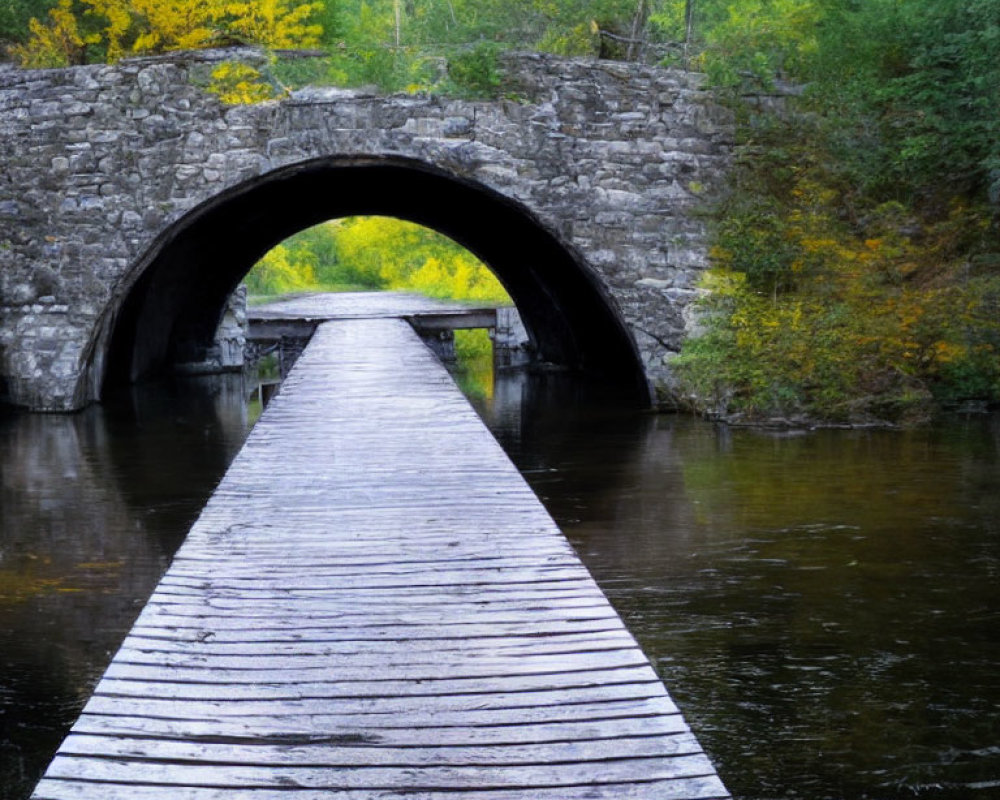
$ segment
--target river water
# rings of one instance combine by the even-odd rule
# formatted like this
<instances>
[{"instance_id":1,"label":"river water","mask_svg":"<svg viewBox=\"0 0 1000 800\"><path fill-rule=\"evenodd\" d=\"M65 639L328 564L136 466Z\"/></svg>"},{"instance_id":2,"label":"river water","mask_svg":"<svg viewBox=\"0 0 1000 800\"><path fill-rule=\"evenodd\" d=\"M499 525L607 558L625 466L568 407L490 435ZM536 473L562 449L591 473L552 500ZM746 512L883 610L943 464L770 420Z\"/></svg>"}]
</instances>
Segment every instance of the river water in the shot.
<instances>
[{"instance_id":1,"label":"river water","mask_svg":"<svg viewBox=\"0 0 1000 800\"><path fill-rule=\"evenodd\" d=\"M562 379L498 377L492 397L475 400L481 413L579 551L654 663L732 792L743 800L841 800L913 798L993 800L1000 790L1000 414L956 418L924 430L775 433L720 427L692 418L614 412ZM239 381L193 380L142 390L74 416L0 414L0 800L25 799L243 438L253 417Z\"/></svg>"}]
</instances>

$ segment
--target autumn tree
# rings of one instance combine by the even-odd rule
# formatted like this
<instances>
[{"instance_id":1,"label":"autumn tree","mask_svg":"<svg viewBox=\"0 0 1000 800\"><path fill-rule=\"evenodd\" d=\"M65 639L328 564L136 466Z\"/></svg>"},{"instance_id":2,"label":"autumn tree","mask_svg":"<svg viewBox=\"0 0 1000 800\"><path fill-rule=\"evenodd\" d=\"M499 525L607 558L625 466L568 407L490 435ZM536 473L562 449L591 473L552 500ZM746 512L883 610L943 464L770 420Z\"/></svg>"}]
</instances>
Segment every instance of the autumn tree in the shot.
<instances>
[{"instance_id":1,"label":"autumn tree","mask_svg":"<svg viewBox=\"0 0 1000 800\"><path fill-rule=\"evenodd\" d=\"M260 0L255 2L227 0L75 0L59 0L58 5L49 11L44 21L34 18L30 21L30 37L26 42L11 48L11 53L23 66L46 67L82 63L98 53L106 61L114 61L124 56L157 53L238 43L257 44L274 48L310 47L317 44L323 29L310 18L324 7L324 3L289 0Z\"/></svg>"},{"instance_id":2,"label":"autumn tree","mask_svg":"<svg viewBox=\"0 0 1000 800\"><path fill-rule=\"evenodd\" d=\"M919 421L944 405L1000 402L1000 232L996 210L1000 179L1000 5L993 0L914 2L891 0L752 0L738 4L697 0L695 61L719 88L733 87L729 98L740 117L744 156L731 173L730 194L716 211L712 270L705 277L701 335L688 341L674 364L689 401L701 411L753 420L777 417L848 421ZM740 91L772 86L779 77L804 83L802 97L788 100L785 114L766 113L740 104Z\"/></svg>"},{"instance_id":3,"label":"autumn tree","mask_svg":"<svg viewBox=\"0 0 1000 800\"><path fill-rule=\"evenodd\" d=\"M435 297L505 304L510 302L506 291L488 268L470 252L449 238L417 224L390 217L366 216L343 218L318 225L294 235L268 253L249 273L247 282L252 293L266 295L306 289L341 290L405 290Z\"/></svg>"}]
</instances>

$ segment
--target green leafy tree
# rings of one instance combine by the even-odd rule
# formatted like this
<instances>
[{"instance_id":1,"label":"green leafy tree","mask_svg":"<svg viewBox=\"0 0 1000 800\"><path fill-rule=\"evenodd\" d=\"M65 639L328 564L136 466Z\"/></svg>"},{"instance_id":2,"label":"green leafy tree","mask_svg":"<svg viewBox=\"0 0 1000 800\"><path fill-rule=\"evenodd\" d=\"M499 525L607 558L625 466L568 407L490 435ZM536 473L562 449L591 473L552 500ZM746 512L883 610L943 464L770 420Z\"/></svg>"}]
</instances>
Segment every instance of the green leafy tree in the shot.
<instances>
[{"instance_id":1,"label":"green leafy tree","mask_svg":"<svg viewBox=\"0 0 1000 800\"><path fill-rule=\"evenodd\" d=\"M28 39L30 34L30 19L35 18L44 18L56 4L56 0L5 0L0 6L0 47L5 43L22 43Z\"/></svg>"},{"instance_id":2,"label":"green leafy tree","mask_svg":"<svg viewBox=\"0 0 1000 800\"><path fill-rule=\"evenodd\" d=\"M913 0L760 0L739 4L697 0L691 57L719 86L766 88L782 77L804 82L808 90L780 116L740 106L738 90L730 96L739 113L746 156L734 171L730 196L718 209L712 271L707 276L702 335L688 342L675 365L697 408L748 417L789 416L844 420L921 420L942 404L1000 401L1000 241L996 205L1000 197L1000 115L1000 4L992 0L917 2ZM662 7L651 19L667 36L680 36L682 20L678 3Z\"/></svg>"},{"instance_id":3,"label":"green leafy tree","mask_svg":"<svg viewBox=\"0 0 1000 800\"><path fill-rule=\"evenodd\" d=\"M824 0L826 20L819 28L819 50L806 76L814 82L812 97L815 107L824 112L831 134L841 142L836 155L859 189L902 198L904 193L918 194L945 177L953 193L991 191L998 193L1000 158L1000 63L1000 4L993 0L938 0L928 3L877 0L857 5L841 0Z\"/></svg>"}]
</instances>

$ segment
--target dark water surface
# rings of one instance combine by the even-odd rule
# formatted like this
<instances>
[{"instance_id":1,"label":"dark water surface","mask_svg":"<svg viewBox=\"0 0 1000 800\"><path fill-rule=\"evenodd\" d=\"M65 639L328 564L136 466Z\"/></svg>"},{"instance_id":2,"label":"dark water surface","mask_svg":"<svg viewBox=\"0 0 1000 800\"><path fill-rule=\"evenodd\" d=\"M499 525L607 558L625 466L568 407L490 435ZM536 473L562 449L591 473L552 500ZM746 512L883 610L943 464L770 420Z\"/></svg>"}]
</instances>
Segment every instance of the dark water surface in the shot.
<instances>
[{"instance_id":1,"label":"dark water surface","mask_svg":"<svg viewBox=\"0 0 1000 800\"><path fill-rule=\"evenodd\" d=\"M244 440L248 426L241 380L202 379L128 393L107 408L93 407L75 415L32 415L0 412L0 800L27 798L192 523Z\"/></svg>"},{"instance_id":2,"label":"dark water surface","mask_svg":"<svg viewBox=\"0 0 1000 800\"><path fill-rule=\"evenodd\" d=\"M494 399L479 402L481 412L575 545L657 667L733 793L744 800L906 798L993 800L1000 789L1000 415L959 418L923 431L836 431L780 435L720 428L694 419L593 411L580 387L517 377L497 380ZM25 799L243 438L249 422L238 383L187 382L134 393L111 407L71 416L0 415L0 800Z\"/></svg>"},{"instance_id":3,"label":"dark water surface","mask_svg":"<svg viewBox=\"0 0 1000 800\"><path fill-rule=\"evenodd\" d=\"M749 800L770 798L986 800L1000 797L1000 414L956 418L925 430L780 433L718 427L688 417L566 413L557 387L552 401L529 404L530 412L517 415L512 402L484 409L506 448L569 538L653 661L734 795Z\"/></svg>"}]
</instances>

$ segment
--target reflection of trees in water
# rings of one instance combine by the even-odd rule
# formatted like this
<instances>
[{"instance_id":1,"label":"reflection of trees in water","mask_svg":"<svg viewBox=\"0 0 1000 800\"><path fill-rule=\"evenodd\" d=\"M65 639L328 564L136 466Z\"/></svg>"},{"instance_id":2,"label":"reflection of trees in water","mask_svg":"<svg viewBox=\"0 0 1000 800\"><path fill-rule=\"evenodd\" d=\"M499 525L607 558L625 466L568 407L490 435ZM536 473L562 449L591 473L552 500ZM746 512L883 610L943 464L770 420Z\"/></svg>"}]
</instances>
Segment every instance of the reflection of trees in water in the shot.
<instances>
[{"instance_id":1,"label":"reflection of trees in water","mask_svg":"<svg viewBox=\"0 0 1000 800\"><path fill-rule=\"evenodd\" d=\"M242 387L231 381L200 379L132 389L104 407L93 407L75 415L39 415L8 413L0 418L0 664L0 800L26 797L76 716L211 491L242 442L245 432Z\"/></svg>"},{"instance_id":2,"label":"reflection of trees in water","mask_svg":"<svg viewBox=\"0 0 1000 800\"><path fill-rule=\"evenodd\" d=\"M242 445L248 429L243 377L238 374L188 377L125 388L109 402L105 425L107 444L96 450L105 460L103 471L114 479L119 493L132 510L143 517L145 527L159 538L171 557L210 493Z\"/></svg>"},{"instance_id":3,"label":"reflection of trees in water","mask_svg":"<svg viewBox=\"0 0 1000 800\"><path fill-rule=\"evenodd\" d=\"M498 375L494 404L481 412L494 433L569 538L583 554L601 552L600 563L607 565L607 573L619 574L638 565L630 562L649 563L648 555L679 545L674 538L658 536L657 531L669 528L679 532L690 528L690 505L684 501L683 485L677 453L670 445L670 420L635 410L626 397L612 393L606 386L589 384L564 373L529 373L517 371ZM626 537L612 535L620 521L638 518L657 521L658 527L632 525Z\"/></svg>"}]
</instances>

